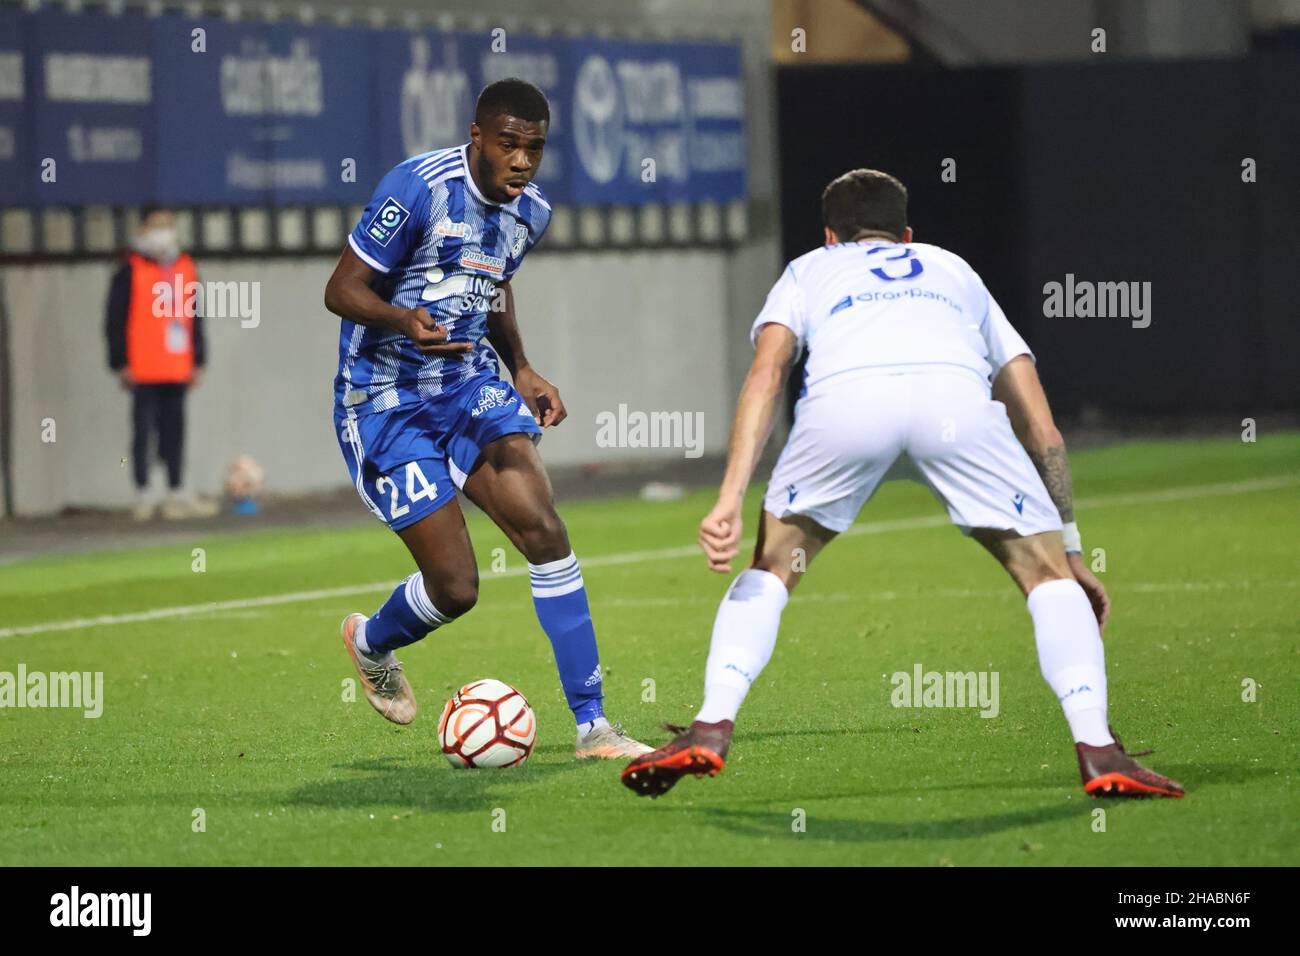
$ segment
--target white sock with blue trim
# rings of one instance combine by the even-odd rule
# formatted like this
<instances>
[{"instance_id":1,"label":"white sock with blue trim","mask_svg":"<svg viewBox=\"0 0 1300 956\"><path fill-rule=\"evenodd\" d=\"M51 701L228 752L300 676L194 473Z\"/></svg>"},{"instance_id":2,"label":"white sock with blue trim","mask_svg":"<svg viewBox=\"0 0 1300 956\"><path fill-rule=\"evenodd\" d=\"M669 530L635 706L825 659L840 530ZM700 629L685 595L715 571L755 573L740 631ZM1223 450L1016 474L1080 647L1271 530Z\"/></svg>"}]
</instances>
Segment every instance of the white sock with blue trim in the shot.
<instances>
[{"instance_id":1,"label":"white sock with blue trim","mask_svg":"<svg viewBox=\"0 0 1300 956\"><path fill-rule=\"evenodd\" d=\"M706 723L734 720L751 686L771 658L777 638L782 611L788 601L789 593L780 578L768 571L751 568L740 573L734 580L723 598L716 616L706 668L704 702L695 720Z\"/></svg>"}]
</instances>

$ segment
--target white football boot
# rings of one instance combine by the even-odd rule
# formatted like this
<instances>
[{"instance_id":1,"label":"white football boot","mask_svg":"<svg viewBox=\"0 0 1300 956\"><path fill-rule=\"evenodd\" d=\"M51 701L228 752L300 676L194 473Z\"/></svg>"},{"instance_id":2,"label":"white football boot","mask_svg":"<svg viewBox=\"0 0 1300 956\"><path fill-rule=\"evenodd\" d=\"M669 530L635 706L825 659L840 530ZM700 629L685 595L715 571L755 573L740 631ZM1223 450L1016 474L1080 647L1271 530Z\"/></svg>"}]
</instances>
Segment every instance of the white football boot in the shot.
<instances>
[{"instance_id":1,"label":"white football boot","mask_svg":"<svg viewBox=\"0 0 1300 956\"><path fill-rule=\"evenodd\" d=\"M402 665L392 653L382 657L368 655L355 646L356 627L368 618L359 613L352 613L345 618L341 626L343 641L360 677L367 699L376 710L387 719L395 723L405 725L414 721L417 707L411 686L404 673Z\"/></svg>"},{"instance_id":2,"label":"white football boot","mask_svg":"<svg viewBox=\"0 0 1300 956\"><path fill-rule=\"evenodd\" d=\"M624 759L633 758L652 751L652 748L630 737L618 723L612 724L605 723L595 727L588 733L577 740L575 755L580 759L594 758L609 759Z\"/></svg>"}]
</instances>

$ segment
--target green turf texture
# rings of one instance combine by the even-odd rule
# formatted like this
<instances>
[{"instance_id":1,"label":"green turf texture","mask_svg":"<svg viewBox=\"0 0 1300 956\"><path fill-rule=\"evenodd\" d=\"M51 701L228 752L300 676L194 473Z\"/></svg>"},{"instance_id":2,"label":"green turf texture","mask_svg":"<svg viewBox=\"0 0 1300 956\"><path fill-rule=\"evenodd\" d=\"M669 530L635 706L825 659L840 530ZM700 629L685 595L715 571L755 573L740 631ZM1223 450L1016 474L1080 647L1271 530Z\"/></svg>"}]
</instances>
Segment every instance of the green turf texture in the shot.
<instances>
[{"instance_id":1,"label":"green turf texture","mask_svg":"<svg viewBox=\"0 0 1300 956\"><path fill-rule=\"evenodd\" d=\"M657 802L636 797L617 781L621 764L573 760L573 725L531 603L523 561L480 514L469 517L483 577L477 609L403 654L422 710L416 724L399 729L342 692L352 670L337 633L345 612L373 610L411 566L401 543L381 526L217 534L178 546L25 562L0 568L1 627L388 581L374 593L0 639L0 670L105 672L105 713L96 721L71 710L0 709L0 864L807 865L1270 865L1299 863L1296 727L1300 726L1300 600L1296 578L1299 486L1159 501L1104 498L1300 474L1300 434L1241 441L1132 443L1072 455L1085 549L1103 548L1115 614L1106 636L1112 722L1132 750L1156 747L1147 764L1185 783L1184 800L1096 802L1082 794L1067 726L1039 671L1025 603L992 560L949 526L846 535L816 561L786 610L776 653L743 708L730 762L718 779L686 780ZM676 503L560 502L586 580L606 670L606 711L647 743L667 740L661 721L688 723L698 705L713 613L730 577L710 574L699 555L600 565L597 556L688 546L712 496L700 491ZM506 771L455 771L435 749L434 723L454 687L486 675L515 684L538 711L539 742L526 766ZM889 675L920 663L929 671L998 671L1001 713L988 720L972 709L892 708ZM924 487L891 483L863 511L858 525L941 513ZM489 571L495 547L506 548L507 577ZM206 548L206 572L192 571L192 547ZM1257 683L1255 702L1242 701L1246 678ZM205 811L206 831L193 832L194 809Z\"/></svg>"}]
</instances>

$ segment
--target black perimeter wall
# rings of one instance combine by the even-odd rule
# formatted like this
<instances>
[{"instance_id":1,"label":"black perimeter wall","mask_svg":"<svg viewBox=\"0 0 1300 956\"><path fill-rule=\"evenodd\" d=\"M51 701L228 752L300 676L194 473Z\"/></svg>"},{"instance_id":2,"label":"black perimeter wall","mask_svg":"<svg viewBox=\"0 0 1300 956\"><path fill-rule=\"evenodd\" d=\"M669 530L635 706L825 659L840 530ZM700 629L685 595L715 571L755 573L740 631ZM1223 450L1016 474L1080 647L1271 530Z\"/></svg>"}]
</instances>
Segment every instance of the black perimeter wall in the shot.
<instances>
[{"instance_id":1,"label":"black perimeter wall","mask_svg":"<svg viewBox=\"0 0 1300 956\"><path fill-rule=\"evenodd\" d=\"M1089 408L1115 415L1249 415L1300 408L1300 51L1285 49L1230 61L1100 64L946 71L912 68L783 68L778 75L784 254L789 260L821 244L819 194L827 182L849 168L874 166L897 175L910 189L910 219L918 240L949 248L971 262L1035 352L1054 407L1067 419ZM1124 318L1048 318L1043 315L1044 283L1064 280L1068 272L1080 280L1151 282L1151 326L1137 330ZM956 183L941 181L942 161L956 159ZM1242 182L1242 161L1255 159L1257 182Z\"/></svg>"}]
</instances>

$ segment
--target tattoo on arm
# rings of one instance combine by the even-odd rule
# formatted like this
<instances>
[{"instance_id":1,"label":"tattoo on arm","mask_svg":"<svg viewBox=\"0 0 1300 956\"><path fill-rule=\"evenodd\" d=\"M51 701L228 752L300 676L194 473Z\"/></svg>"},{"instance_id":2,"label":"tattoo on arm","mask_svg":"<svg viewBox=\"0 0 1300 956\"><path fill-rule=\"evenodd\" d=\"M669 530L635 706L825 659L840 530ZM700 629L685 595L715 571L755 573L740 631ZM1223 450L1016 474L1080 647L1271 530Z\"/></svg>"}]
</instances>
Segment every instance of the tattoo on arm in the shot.
<instances>
[{"instance_id":1,"label":"tattoo on arm","mask_svg":"<svg viewBox=\"0 0 1300 956\"><path fill-rule=\"evenodd\" d=\"M1061 516L1062 522L1074 521L1072 493L1072 479L1064 446L1054 446L1043 449L1041 453L1030 456Z\"/></svg>"}]
</instances>

